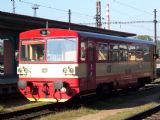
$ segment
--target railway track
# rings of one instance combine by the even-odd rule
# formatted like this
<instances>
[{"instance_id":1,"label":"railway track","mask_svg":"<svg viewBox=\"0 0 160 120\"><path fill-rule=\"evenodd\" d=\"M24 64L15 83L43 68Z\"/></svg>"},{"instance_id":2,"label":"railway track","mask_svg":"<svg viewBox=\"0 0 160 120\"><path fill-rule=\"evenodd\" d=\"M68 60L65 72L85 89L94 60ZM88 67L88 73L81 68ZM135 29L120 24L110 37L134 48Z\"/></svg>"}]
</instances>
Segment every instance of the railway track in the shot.
<instances>
[{"instance_id":1,"label":"railway track","mask_svg":"<svg viewBox=\"0 0 160 120\"><path fill-rule=\"evenodd\" d=\"M127 120L143 120L141 119L146 120L160 120L160 105L155 107L145 111L137 114L128 118L124 119Z\"/></svg>"},{"instance_id":2,"label":"railway track","mask_svg":"<svg viewBox=\"0 0 160 120\"><path fill-rule=\"evenodd\" d=\"M56 104L51 103L44 105L35 107L22 110L15 111L11 112L6 112L0 113L0 120L29 120L31 119L40 117L40 116L52 114L63 111L76 108L80 106L78 105L82 105L81 104L77 104L77 101L76 103L73 101L67 101L69 102L61 103L54 103Z\"/></svg>"},{"instance_id":3,"label":"railway track","mask_svg":"<svg viewBox=\"0 0 160 120\"><path fill-rule=\"evenodd\" d=\"M71 101L64 103L49 104L45 105L32 108L18 111L13 112L1 113L0 114L0 120L23 120L37 118L44 115L53 114L56 112L60 112L65 110L78 108L80 106L85 105L94 104L97 99L93 99L95 100L94 103L92 98L91 97L91 102L88 102L87 100L87 104L83 102L79 102ZM154 84L156 83L148 85L143 88L140 89L140 91L144 91L155 88L157 85ZM116 98L118 93L119 95L117 96L120 96L124 94L120 92L119 92L117 93L116 93L110 96L111 97L115 97L116 95ZM135 94L131 92L130 92L129 94ZM129 118L128 120L130 120Z\"/></svg>"},{"instance_id":4,"label":"railway track","mask_svg":"<svg viewBox=\"0 0 160 120\"><path fill-rule=\"evenodd\" d=\"M32 119L40 116L49 114L54 113L56 108L57 108L57 103L56 105L52 104L48 104L48 105L41 106L28 109L17 111L5 113L0 113L0 120L21 120Z\"/></svg>"}]
</instances>

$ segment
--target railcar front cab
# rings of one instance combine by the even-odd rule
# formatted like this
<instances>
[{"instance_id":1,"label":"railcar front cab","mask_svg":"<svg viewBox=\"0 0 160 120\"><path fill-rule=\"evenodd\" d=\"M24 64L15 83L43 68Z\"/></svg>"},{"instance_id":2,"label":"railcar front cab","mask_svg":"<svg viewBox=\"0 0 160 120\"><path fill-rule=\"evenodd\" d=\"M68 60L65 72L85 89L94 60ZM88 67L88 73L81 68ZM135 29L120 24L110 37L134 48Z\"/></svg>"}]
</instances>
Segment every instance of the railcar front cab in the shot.
<instances>
[{"instance_id":1,"label":"railcar front cab","mask_svg":"<svg viewBox=\"0 0 160 120\"><path fill-rule=\"evenodd\" d=\"M67 37L58 37L54 38L54 36L46 37L44 36L49 36L50 32L51 31L45 30L41 30L40 33L41 37L39 37L31 39L21 40L20 45L19 61L19 65L17 68L17 72L19 76L18 86L21 92L31 101L43 101L60 102L64 102L66 101L75 95L79 92L77 77L75 74L76 63L78 58L78 52L77 54L78 49L77 40L78 38L75 36L71 37L65 36ZM72 89L73 86L77 86L76 87Z\"/></svg>"}]
</instances>

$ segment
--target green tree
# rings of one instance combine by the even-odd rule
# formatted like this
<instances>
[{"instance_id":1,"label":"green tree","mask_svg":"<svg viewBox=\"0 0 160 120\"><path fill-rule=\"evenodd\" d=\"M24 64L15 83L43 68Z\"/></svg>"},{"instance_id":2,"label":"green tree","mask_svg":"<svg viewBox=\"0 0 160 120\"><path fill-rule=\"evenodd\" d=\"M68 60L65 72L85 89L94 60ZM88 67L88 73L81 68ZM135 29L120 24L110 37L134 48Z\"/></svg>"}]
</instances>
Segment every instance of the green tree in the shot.
<instances>
[{"instance_id":1,"label":"green tree","mask_svg":"<svg viewBox=\"0 0 160 120\"><path fill-rule=\"evenodd\" d=\"M153 39L148 35L138 35L134 38L139 39L151 41L153 41Z\"/></svg>"}]
</instances>

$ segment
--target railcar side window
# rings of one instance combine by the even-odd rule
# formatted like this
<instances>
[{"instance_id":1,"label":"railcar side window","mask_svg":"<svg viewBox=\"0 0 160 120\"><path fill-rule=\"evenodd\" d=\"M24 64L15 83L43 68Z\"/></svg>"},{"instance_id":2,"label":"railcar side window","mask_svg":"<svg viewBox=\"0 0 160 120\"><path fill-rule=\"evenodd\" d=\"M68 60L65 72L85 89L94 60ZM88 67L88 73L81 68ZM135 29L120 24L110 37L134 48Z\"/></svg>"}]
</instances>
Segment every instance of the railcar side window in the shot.
<instances>
[{"instance_id":1,"label":"railcar side window","mask_svg":"<svg viewBox=\"0 0 160 120\"><path fill-rule=\"evenodd\" d=\"M144 56L144 61L150 61L151 59L150 54L150 50L148 46L145 46L144 49L144 54L143 58Z\"/></svg>"},{"instance_id":2,"label":"railcar side window","mask_svg":"<svg viewBox=\"0 0 160 120\"><path fill-rule=\"evenodd\" d=\"M120 61L119 60L119 46L116 44L110 44L109 47L109 61L114 62Z\"/></svg>"},{"instance_id":3,"label":"railcar side window","mask_svg":"<svg viewBox=\"0 0 160 120\"><path fill-rule=\"evenodd\" d=\"M81 47L80 45L81 49L80 47L81 51L81 56L80 57L81 61L85 61L86 59L86 42L81 42Z\"/></svg>"},{"instance_id":4,"label":"railcar side window","mask_svg":"<svg viewBox=\"0 0 160 120\"><path fill-rule=\"evenodd\" d=\"M33 62L38 61L43 61L44 59L44 41L42 41L38 40L40 41L33 40L35 41L29 40L31 41L25 40L27 41L22 41L21 48L20 57L21 61L29 61Z\"/></svg>"},{"instance_id":5,"label":"railcar side window","mask_svg":"<svg viewBox=\"0 0 160 120\"><path fill-rule=\"evenodd\" d=\"M76 39L74 38L51 38L53 39L48 39L47 42L46 60L50 62L63 61L76 61Z\"/></svg>"},{"instance_id":6,"label":"railcar side window","mask_svg":"<svg viewBox=\"0 0 160 120\"><path fill-rule=\"evenodd\" d=\"M143 61L143 46L136 46L136 61Z\"/></svg>"},{"instance_id":7,"label":"railcar side window","mask_svg":"<svg viewBox=\"0 0 160 120\"><path fill-rule=\"evenodd\" d=\"M136 47L132 45L129 45L128 48L128 60L131 61L135 61L136 59L136 54L135 53Z\"/></svg>"},{"instance_id":8,"label":"railcar side window","mask_svg":"<svg viewBox=\"0 0 160 120\"><path fill-rule=\"evenodd\" d=\"M98 43L97 50L97 59L101 61L105 61L108 60L108 44L100 43Z\"/></svg>"},{"instance_id":9,"label":"railcar side window","mask_svg":"<svg viewBox=\"0 0 160 120\"><path fill-rule=\"evenodd\" d=\"M128 61L128 50L127 45L119 45L119 60L122 61Z\"/></svg>"}]
</instances>

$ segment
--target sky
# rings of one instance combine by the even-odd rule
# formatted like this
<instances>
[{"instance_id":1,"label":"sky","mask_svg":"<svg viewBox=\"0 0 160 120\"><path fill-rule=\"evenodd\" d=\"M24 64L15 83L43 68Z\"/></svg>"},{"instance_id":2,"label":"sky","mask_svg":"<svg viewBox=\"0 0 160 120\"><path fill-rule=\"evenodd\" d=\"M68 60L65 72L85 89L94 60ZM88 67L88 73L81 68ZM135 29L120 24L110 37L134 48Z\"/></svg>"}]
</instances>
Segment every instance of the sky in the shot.
<instances>
[{"instance_id":1,"label":"sky","mask_svg":"<svg viewBox=\"0 0 160 120\"><path fill-rule=\"evenodd\" d=\"M34 15L34 12L32 8L34 4L35 4L39 5L39 9L37 11L37 17L50 19L55 20L68 22L68 10L71 9L71 21L72 23L83 24L94 26L95 26L96 3L96 1L98 0L13 0L15 1L16 9L15 8L16 14L20 14L32 16ZM101 10L102 22L106 22L106 6L109 2L110 6L110 22L121 22L140 21L153 21L154 19L154 14L153 12L155 8L157 11L157 20L160 21L160 0L100 0L101 2ZM152 23L133 23L131 24L110 24L110 29L113 30L125 32L134 33L138 35L147 35L154 36L154 24ZM0 11L13 13L12 7L12 4L11 0L1 0L0 5ZM157 35L160 36L160 27L158 22L157 27ZM103 24L102 28L107 29L107 25ZM85 24L87 23L92 23L90 24Z\"/></svg>"}]
</instances>

